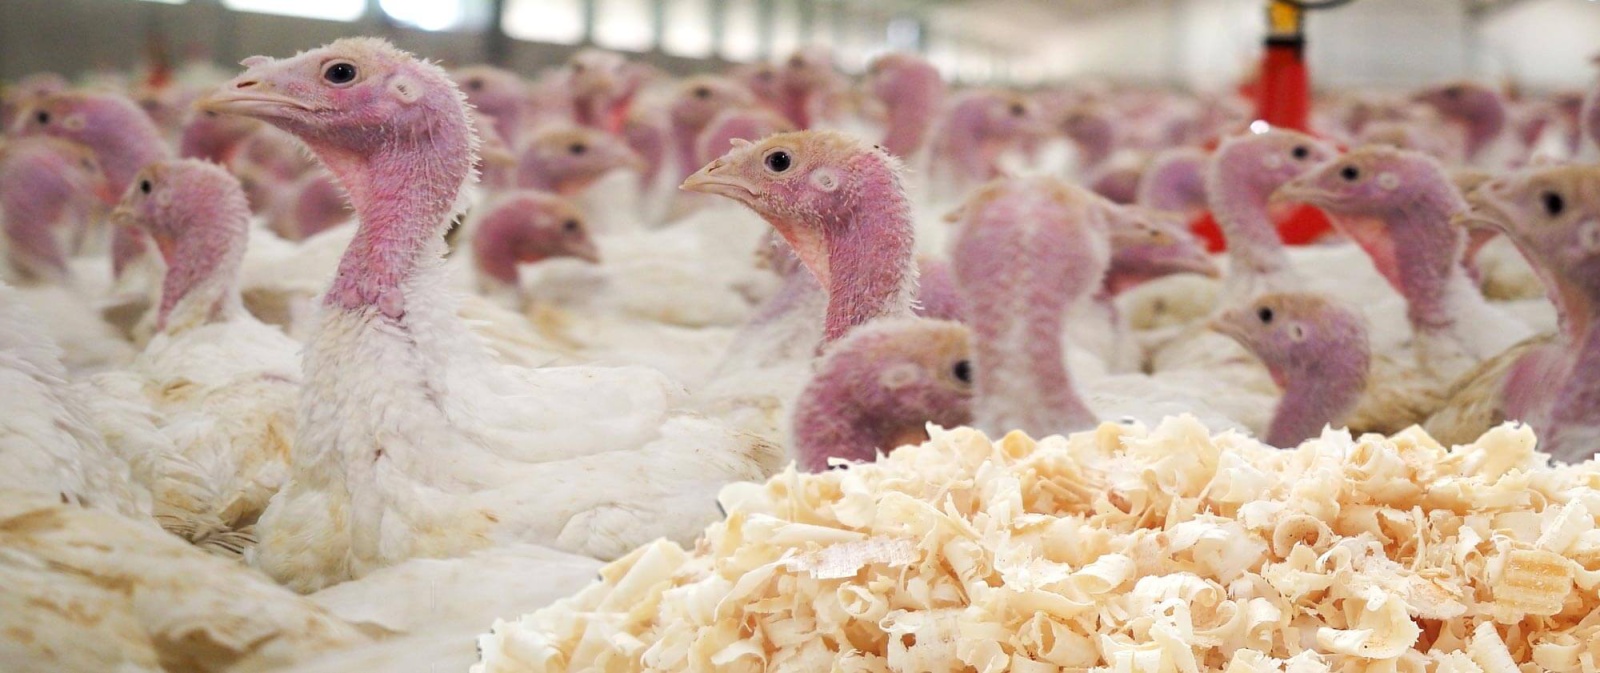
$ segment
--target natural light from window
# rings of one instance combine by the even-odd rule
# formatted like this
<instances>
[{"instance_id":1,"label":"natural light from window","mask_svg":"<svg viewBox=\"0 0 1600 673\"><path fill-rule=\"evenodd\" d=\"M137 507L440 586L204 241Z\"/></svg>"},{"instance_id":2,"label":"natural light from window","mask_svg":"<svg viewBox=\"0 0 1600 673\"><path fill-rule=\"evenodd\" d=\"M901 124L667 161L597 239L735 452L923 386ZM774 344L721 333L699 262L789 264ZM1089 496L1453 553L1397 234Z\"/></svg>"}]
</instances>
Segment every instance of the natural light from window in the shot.
<instances>
[{"instance_id":1,"label":"natural light from window","mask_svg":"<svg viewBox=\"0 0 1600 673\"><path fill-rule=\"evenodd\" d=\"M594 42L603 48L640 52L647 51L654 46L654 21L653 0L596 0L595 15Z\"/></svg>"},{"instance_id":2,"label":"natural light from window","mask_svg":"<svg viewBox=\"0 0 1600 673\"><path fill-rule=\"evenodd\" d=\"M758 7L756 0L726 0L724 6L724 32L720 53L727 60L745 62L753 61L760 57L760 36Z\"/></svg>"},{"instance_id":3,"label":"natural light from window","mask_svg":"<svg viewBox=\"0 0 1600 673\"><path fill-rule=\"evenodd\" d=\"M501 26L506 33L516 39L564 44L576 44L583 41L585 25L583 0L507 0Z\"/></svg>"},{"instance_id":4,"label":"natural light from window","mask_svg":"<svg viewBox=\"0 0 1600 673\"><path fill-rule=\"evenodd\" d=\"M711 29L711 9L710 0L666 0L665 23L662 40L662 50L671 55L694 58L710 57L715 51Z\"/></svg>"},{"instance_id":5,"label":"natural light from window","mask_svg":"<svg viewBox=\"0 0 1600 673\"><path fill-rule=\"evenodd\" d=\"M797 50L802 44L800 8L798 0L773 0L772 43L770 53L773 58L785 58Z\"/></svg>"},{"instance_id":6,"label":"natural light from window","mask_svg":"<svg viewBox=\"0 0 1600 673\"><path fill-rule=\"evenodd\" d=\"M366 5L365 0L222 0L222 6L231 10L307 18L349 22L358 19L365 13Z\"/></svg>"},{"instance_id":7,"label":"natural light from window","mask_svg":"<svg viewBox=\"0 0 1600 673\"><path fill-rule=\"evenodd\" d=\"M468 0L380 0L379 5L381 10L392 19L399 23L428 31L441 31L462 28L468 23Z\"/></svg>"}]
</instances>

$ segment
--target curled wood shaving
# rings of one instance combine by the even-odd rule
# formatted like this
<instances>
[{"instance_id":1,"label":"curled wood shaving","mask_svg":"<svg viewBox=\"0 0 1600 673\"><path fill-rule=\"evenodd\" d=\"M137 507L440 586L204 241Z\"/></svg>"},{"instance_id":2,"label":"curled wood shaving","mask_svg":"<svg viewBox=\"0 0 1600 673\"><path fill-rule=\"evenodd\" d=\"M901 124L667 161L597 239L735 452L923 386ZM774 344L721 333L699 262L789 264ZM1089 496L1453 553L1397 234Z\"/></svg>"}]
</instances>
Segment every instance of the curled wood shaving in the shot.
<instances>
[{"instance_id":1,"label":"curled wood shaving","mask_svg":"<svg viewBox=\"0 0 1600 673\"><path fill-rule=\"evenodd\" d=\"M1153 429L1110 424L1085 433L1036 441L1015 433L994 442L971 429L933 430L930 442L897 450L876 464L813 475L786 472L763 484L734 484L721 495L727 515L690 551L659 541L609 565L598 583L541 611L495 625L479 642L483 656L474 673L683 671L998 672L1093 671L1107 673L1397 671L1477 673L1548 670L1600 673L1600 463L1551 467L1526 427L1504 425L1468 446L1447 450L1417 428L1389 438L1329 432L1292 450L1276 450L1231 432L1213 436L1191 418L1174 418Z\"/></svg>"}]
</instances>

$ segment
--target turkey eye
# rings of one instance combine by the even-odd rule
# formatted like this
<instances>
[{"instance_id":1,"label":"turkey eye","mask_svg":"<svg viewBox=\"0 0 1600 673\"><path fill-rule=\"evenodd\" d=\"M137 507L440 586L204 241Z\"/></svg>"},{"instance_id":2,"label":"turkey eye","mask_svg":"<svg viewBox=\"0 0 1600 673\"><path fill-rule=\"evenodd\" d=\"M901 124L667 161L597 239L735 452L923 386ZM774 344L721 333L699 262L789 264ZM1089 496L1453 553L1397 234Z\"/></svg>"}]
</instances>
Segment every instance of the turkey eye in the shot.
<instances>
[{"instance_id":1,"label":"turkey eye","mask_svg":"<svg viewBox=\"0 0 1600 673\"><path fill-rule=\"evenodd\" d=\"M576 155L581 155L587 152L587 148L586 144L579 142L570 144L568 149L571 154Z\"/></svg>"},{"instance_id":2,"label":"turkey eye","mask_svg":"<svg viewBox=\"0 0 1600 673\"><path fill-rule=\"evenodd\" d=\"M971 365L969 360L960 360L954 366L952 372L955 378L962 383L972 383L972 376Z\"/></svg>"},{"instance_id":3,"label":"turkey eye","mask_svg":"<svg viewBox=\"0 0 1600 673\"><path fill-rule=\"evenodd\" d=\"M697 87L692 91L692 95L696 98L704 100L710 98L712 94L711 90L707 87L701 86L703 87Z\"/></svg>"},{"instance_id":4,"label":"turkey eye","mask_svg":"<svg viewBox=\"0 0 1600 673\"><path fill-rule=\"evenodd\" d=\"M467 86L470 90L477 91L481 91L485 83L480 79L474 78L467 81Z\"/></svg>"},{"instance_id":5,"label":"turkey eye","mask_svg":"<svg viewBox=\"0 0 1600 673\"><path fill-rule=\"evenodd\" d=\"M151 181L147 180L142 180L139 184L140 191L144 194L150 194L152 190L152 185Z\"/></svg>"},{"instance_id":6,"label":"turkey eye","mask_svg":"<svg viewBox=\"0 0 1600 673\"><path fill-rule=\"evenodd\" d=\"M1009 108L1009 113L1015 117L1021 117L1025 115L1026 111L1025 107L1019 103L1012 103Z\"/></svg>"},{"instance_id":7,"label":"turkey eye","mask_svg":"<svg viewBox=\"0 0 1600 673\"><path fill-rule=\"evenodd\" d=\"M563 224L563 228L566 232L575 233L579 231L581 224L575 219L568 219Z\"/></svg>"},{"instance_id":8,"label":"turkey eye","mask_svg":"<svg viewBox=\"0 0 1600 673\"><path fill-rule=\"evenodd\" d=\"M781 173L786 171L792 166L792 158L788 152L780 150L767 155L764 161L767 168L776 173Z\"/></svg>"},{"instance_id":9,"label":"turkey eye","mask_svg":"<svg viewBox=\"0 0 1600 673\"><path fill-rule=\"evenodd\" d=\"M1553 217L1559 216L1564 210L1564 199L1560 194L1553 192L1545 192L1541 194L1540 199L1543 207L1548 216Z\"/></svg>"},{"instance_id":10,"label":"turkey eye","mask_svg":"<svg viewBox=\"0 0 1600 673\"><path fill-rule=\"evenodd\" d=\"M1264 324L1270 324L1274 317L1274 311L1269 307L1262 307L1258 310L1257 314L1260 320Z\"/></svg>"},{"instance_id":11,"label":"turkey eye","mask_svg":"<svg viewBox=\"0 0 1600 673\"><path fill-rule=\"evenodd\" d=\"M337 62L330 65L324 70L323 75L324 79L328 82L337 85L347 84L353 81L357 75L357 70L353 64L346 62Z\"/></svg>"},{"instance_id":12,"label":"turkey eye","mask_svg":"<svg viewBox=\"0 0 1600 673\"><path fill-rule=\"evenodd\" d=\"M50 112L42 110L37 113L36 118L39 124L43 125L50 123Z\"/></svg>"},{"instance_id":13,"label":"turkey eye","mask_svg":"<svg viewBox=\"0 0 1600 673\"><path fill-rule=\"evenodd\" d=\"M1296 160L1304 160L1310 156L1310 151L1308 147L1303 145L1300 145L1293 148L1292 155Z\"/></svg>"},{"instance_id":14,"label":"turkey eye","mask_svg":"<svg viewBox=\"0 0 1600 673\"><path fill-rule=\"evenodd\" d=\"M1344 180L1354 182L1360 177L1360 172L1358 168L1352 165L1343 167L1340 171L1340 175Z\"/></svg>"}]
</instances>

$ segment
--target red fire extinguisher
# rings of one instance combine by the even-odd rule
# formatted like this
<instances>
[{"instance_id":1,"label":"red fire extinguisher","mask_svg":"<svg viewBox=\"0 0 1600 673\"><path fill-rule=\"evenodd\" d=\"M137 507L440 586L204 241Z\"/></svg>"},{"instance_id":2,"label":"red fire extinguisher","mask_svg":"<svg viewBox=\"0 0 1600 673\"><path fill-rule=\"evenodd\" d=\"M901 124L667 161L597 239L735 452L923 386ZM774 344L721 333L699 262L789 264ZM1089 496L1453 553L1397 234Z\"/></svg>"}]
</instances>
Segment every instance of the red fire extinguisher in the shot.
<instances>
[{"instance_id":1,"label":"red fire extinguisher","mask_svg":"<svg viewBox=\"0 0 1600 673\"><path fill-rule=\"evenodd\" d=\"M1256 102L1256 119L1273 126L1308 132L1311 107L1311 91L1305 57L1304 12L1309 9L1324 9L1346 4L1354 0L1268 0L1267 12L1268 26L1258 81L1250 88ZM1324 213L1312 207L1302 205L1284 216L1277 222L1280 235L1286 244L1297 245L1313 242L1333 230ZM1208 212L1195 222L1194 228L1214 252L1225 248L1225 240Z\"/></svg>"}]
</instances>

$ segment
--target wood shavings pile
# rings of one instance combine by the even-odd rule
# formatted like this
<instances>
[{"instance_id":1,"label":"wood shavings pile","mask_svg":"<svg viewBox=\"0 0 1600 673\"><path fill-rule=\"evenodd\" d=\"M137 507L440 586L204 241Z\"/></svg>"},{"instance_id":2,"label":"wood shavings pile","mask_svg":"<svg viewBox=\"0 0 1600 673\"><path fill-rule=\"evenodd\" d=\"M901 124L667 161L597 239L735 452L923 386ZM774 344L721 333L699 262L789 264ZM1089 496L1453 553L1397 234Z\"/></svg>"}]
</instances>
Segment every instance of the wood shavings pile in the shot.
<instances>
[{"instance_id":1,"label":"wood shavings pile","mask_svg":"<svg viewBox=\"0 0 1600 673\"><path fill-rule=\"evenodd\" d=\"M1114 425L1037 442L1015 433L996 443L969 429L938 431L922 446L901 448L877 463L812 476L786 472L765 483L732 485L720 495L729 516L711 527L692 553L666 541L644 547L604 568L600 582L537 613L498 623L479 642L483 657L473 673L556 671L1114 672L1414 671L1418 672L1600 671L1600 463L1550 467L1526 427L1499 427L1475 444L1447 451L1418 429L1389 438L1328 433L1293 450L1276 450L1231 432L1213 437L1193 418L1173 418L1152 430Z\"/></svg>"}]
</instances>

